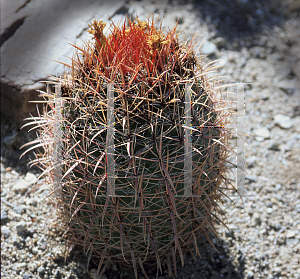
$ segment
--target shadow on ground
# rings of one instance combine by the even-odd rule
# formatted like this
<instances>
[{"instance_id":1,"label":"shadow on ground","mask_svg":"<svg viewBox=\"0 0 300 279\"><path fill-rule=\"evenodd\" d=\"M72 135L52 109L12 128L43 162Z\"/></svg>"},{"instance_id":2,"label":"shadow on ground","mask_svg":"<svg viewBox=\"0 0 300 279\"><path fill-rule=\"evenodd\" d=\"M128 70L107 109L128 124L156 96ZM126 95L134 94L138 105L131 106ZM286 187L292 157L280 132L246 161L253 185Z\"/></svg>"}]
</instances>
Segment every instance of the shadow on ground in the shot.
<instances>
[{"instance_id":1,"label":"shadow on ground","mask_svg":"<svg viewBox=\"0 0 300 279\"><path fill-rule=\"evenodd\" d=\"M174 276L170 278L184 279L193 278L211 279L216 278L240 279L244 278L245 260L243 253L239 251L236 256L232 256L229 252L229 246L230 244L223 239L219 239L215 246L218 251L214 250L207 240L199 240L198 245L201 256L201 258L197 256L194 258L192 254L188 252L184 258L185 264L183 268L182 268L179 256L177 259L177 277ZM125 269L117 266L111 266L104 272L108 279L116 279L135 278L132 268ZM82 253L79 249L74 249L67 259L67 263L73 261L77 263L76 265L86 269L87 261L87 256ZM149 268L145 270L150 279L156 278L157 272L156 268ZM163 266L162 271L164 272L157 277L160 279L169 279L167 266ZM89 270L97 270L98 266L91 261L89 265ZM140 269L138 271L138 278L145 278ZM56 263L64 265L64 259L57 259ZM195 253L194 248L191 253Z\"/></svg>"},{"instance_id":2,"label":"shadow on ground","mask_svg":"<svg viewBox=\"0 0 300 279\"><path fill-rule=\"evenodd\" d=\"M278 0L265 1L263 0L254 1L244 0L193 0L192 2L195 10L199 12L199 20L208 24L212 32L216 32L216 37L224 37L231 48L241 47L238 42L245 38L254 37L260 33L262 29L261 26L265 25L271 28L274 26L280 26L286 17L288 9L284 1ZM235 47L232 43L237 42Z\"/></svg>"}]
</instances>

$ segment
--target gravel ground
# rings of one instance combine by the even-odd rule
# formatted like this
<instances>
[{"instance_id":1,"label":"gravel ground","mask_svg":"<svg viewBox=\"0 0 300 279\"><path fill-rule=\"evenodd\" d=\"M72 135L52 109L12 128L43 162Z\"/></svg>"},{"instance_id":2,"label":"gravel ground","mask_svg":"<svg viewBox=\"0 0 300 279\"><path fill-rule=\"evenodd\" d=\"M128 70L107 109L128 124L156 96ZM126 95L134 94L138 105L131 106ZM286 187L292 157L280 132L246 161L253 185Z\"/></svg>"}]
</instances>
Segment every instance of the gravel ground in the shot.
<instances>
[{"instance_id":1,"label":"gravel ground","mask_svg":"<svg viewBox=\"0 0 300 279\"><path fill-rule=\"evenodd\" d=\"M208 243L199 241L199 247L202 258L193 259L192 255L186 255L184 268L177 267L178 278L300 278L300 106L300 32L299 1L269 1L267 6L263 1L212 1L202 5L191 2L183 6L178 2L173 1L167 5L153 1L146 7L146 2L136 2L130 1L125 10L132 14L137 12L141 19L149 13L165 14L164 23L173 25L179 19L179 27L184 30L188 39L200 28L209 34L202 50L208 54L207 61L221 59L219 63L224 66L220 74L230 77L229 82L253 82L245 86L245 103L246 117L245 128L247 136L245 150L246 169L245 184L249 195L242 199L234 199L235 204L227 200L223 206L226 211L229 230L219 227L219 238L212 240L219 252L215 251ZM87 268L87 257L75 249L68 258L64 260L65 251L64 242L59 239L60 232L47 226L53 218L51 201L44 199L47 195L47 191L32 194L28 192L33 188L39 173L36 169L29 170L25 165L28 156L19 161L20 151L17 149L33 135L22 132L11 120L1 119L1 277L9 278L94 278L95 266L91 263ZM135 278L131 272L112 266L101 278ZM159 278L168 278L166 269ZM155 278L155 273L149 278Z\"/></svg>"}]
</instances>

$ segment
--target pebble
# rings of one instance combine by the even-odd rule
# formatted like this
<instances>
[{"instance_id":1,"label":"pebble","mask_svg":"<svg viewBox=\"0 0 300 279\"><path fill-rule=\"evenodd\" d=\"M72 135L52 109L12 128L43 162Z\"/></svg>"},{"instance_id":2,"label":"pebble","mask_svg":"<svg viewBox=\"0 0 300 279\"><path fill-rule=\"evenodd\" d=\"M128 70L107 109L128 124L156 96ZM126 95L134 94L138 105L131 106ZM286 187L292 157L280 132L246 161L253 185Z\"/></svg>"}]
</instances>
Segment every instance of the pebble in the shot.
<instances>
[{"instance_id":1,"label":"pebble","mask_svg":"<svg viewBox=\"0 0 300 279\"><path fill-rule=\"evenodd\" d=\"M8 215L6 210L1 210L1 226L6 224L8 221Z\"/></svg>"},{"instance_id":2,"label":"pebble","mask_svg":"<svg viewBox=\"0 0 300 279\"><path fill-rule=\"evenodd\" d=\"M274 141L275 140L270 140L268 147L269 150L278 151L280 151L279 145L280 144Z\"/></svg>"},{"instance_id":3,"label":"pebble","mask_svg":"<svg viewBox=\"0 0 300 279\"><path fill-rule=\"evenodd\" d=\"M276 114L278 115L275 115L274 120L275 120L275 124L276 124L280 127L284 129L288 129L292 127L293 125L293 123L290 117L285 115L280 114Z\"/></svg>"},{"instance_id":4,"label":"pebble","mask_svg":"<svg viewBox=\"0 0 300 279\"><path fill-rule=\"evenodd\" d=\"M252 175L246 175L245 178L251 182L257 182L258 179L256 179L258 178Z\"/></svg>"},{"instance_id":5,"label":"pebble","mask_svg":"<svg viewBox=\"0 0 300 279\"><path fill-rule=\"evenodd\" d=\"M31 185L37 182L37 177L32 173L28 172L25 177L24 180L30 184L28 185Z\"/></svg>"},{"instance_id":6,"label":"pebble","mask_svg":"<svg viewBox=\"0 0 300 279\"><path fill-rule=\"evenodd\" d=\"M297 213L300 213L300 204L298 204L297 203L296 208Z\"/></svg>"},{"instance_id":7,"label":"pebble","mask_svg":"<svg viewBox=\"0 0 300 279\"><path fill-rule=\"evenodd\" d=\"M9 238L10 234L10 232L9 228L5 226L1 226L1 232L4 236L5 238Z\"/></svg>"},{"instance_id":8,"label":"pebble","mask_svg":"<svg viewBox=\"0 0 300 279\"><path fill-rule=\"evenodd\" d=\"M225 57L221 57L218 63L218 66L223 67L225 66L227 62L227 58L224 56Z\"/></svg>"},{"instance_id":9,"label":"pebble","mask_svg":"<svg viewBox=\"0 0 300 279\"><path fill-rule=\"evenodd\" d=\"M26 231L27 230L27 226L25 222L23 221L21 221L17 223L16 226L17 233L20 234Z\"/></svg>"},{"instance_id":10,"label":"pebble","mask_svg":"<svg viewBox=\"0 0 300 279\"><path fill-rule=\"evenodd\" d=\"M269 214L273 213L273 209L271 208L267 208L266 212Z\"/></svg>"},{"instance_id":11,"label":"pebble","mask_svg":"<svg viewBox=\"0 0 300 279\"><path fill-rule=\"evenodd\" d=\"M215 44L209 41L204 41L202 46L201 49L201 54L204 55L208 55L212 54L216 52L217 48Z\"/></svg>"},{"instance_id":12,"label":"pebble","mask_svg":"<svg viewBox=\"0 0 300 279\"><path fill-rule=\"evenodd\" d=\"M220 49L225 46L226 46L227 42L225 38L221 37L219 37L215 39L214 42L218 49Z\"/></svg>"},{"instance_id":13,"label":"pebble","mask_svg":"<svg viewBox=\"0 0 300 279\"><path fill-rule=\"evenodd\" d=\"M273 207L272 206L272 201L271 203L270 201L266 203L266 206L269 208Z\"/></svg>"},{"instance_id":14,"label":"pebble","mask_svg":"<svg viewBox=\"0 0 300 279\"><path fill-rule=\"evenodd\" d=\"M254 274L252 271L248 271L247 274L247 278L253 278Z\"/></svg>"},{"instance_id":15,"label":"pebble","mask_svg":"<svg viewBox=\"0 0 300 279\"><path fill-rule=\"evenodd\" d=\"M281 81L277 84L279 88L283 90L286 94L291 95L295 92L296 88L295 83L297 83L293 80L289 81L291 80L285 80Z\"/></svg>"},{"instance_id":16,"label":"pebble","mask_svg":"<svg viewBox=\"0 0 300 279\"><path fill-rule=\"evenodd\" d=\"M25 179L20 179L13 187L14 191L17 192L21 192L19 193L23 194L27 191L30 184L29 182L24 180Z\"/></svg>"},{"instance_id":17,"label":"pebble","mask_svg":"<svg viewBox=\"0 0 300 279\"><path fill-rule=\"evenodd\" d=\"M21 214L20 215L24 213L25 209L25 207L23 206L16 206L15 205L14 210L17 214Z\"/></svg>"},{"instance_id":18,"label":"pebble","mask_svg":"<svg viewBox=\"0 0 300 279\"><path fill-rule=\"evenodd\" d=\"M286 237L288 238L292 238L295 237L296 234L294 230L291 230L287 231Z\"/></svg>"},{"instance_id":19,"label":"pebble","mask_svg":"<svg viewBox=\"0 0 300 279\"><path fill-rule=\"evenodd\" d=\"M299 239L295 238L288 238L290 239L286 239L286 244L290 246L294 246L298 244L300 242Z\"/></svg>"},{"instance_id":20,"label":"pebble","mask_svg":"<svg viewBox=\"0 0 300 279\"><path fill-rule=\"evenodd\" d=\"M264 139L262 140L270 138L270 132L268 128L264 127L262 128L261 128L254 130L254 133L257 137L262 138Z\"/></svg>"},{"instance_id":21,"label":"pebble","mask_svg":"<svg viewBox=\"0 0 300 279\"><path fill-rule=\"evenodd\" d=\"M249 168L253 168L255 165L257 158L256 156L252 156L250 157L246 160L247 162L247 164Z\"/></svg>"},{"instance_id":22,"label":"pebble","mask_svg":"<svg viewBox=\"0 0 300 279\"><path fill-rule=\"evenodd\" d=\"M40 273L44 273L45 272L45 268L42 266L41 266L36 270Z\"/></svg>"},{"instance_id":23,"label":"pebble","mask_svg":"<svg viewBox=\"0 0 300 279\"><path fill-rule=\"evenodd\" d=\"M282 225L279 223L275 225L275 230L278 231L282 229Z\"/></svg>"}]
</instances>

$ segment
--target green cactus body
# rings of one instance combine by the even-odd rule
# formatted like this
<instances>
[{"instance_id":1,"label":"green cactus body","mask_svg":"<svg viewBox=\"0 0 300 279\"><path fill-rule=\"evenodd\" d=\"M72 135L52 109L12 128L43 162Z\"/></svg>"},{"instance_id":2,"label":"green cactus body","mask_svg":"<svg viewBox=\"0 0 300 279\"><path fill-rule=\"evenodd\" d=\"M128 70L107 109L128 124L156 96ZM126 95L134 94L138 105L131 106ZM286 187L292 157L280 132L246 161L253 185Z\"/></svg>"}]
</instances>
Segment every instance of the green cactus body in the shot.
<instances>
[{"instance_id":1,"label":"green cactus body","mask_svg":"<svg viewBox=\"0 0 300 279\"><path fill-rule=\"evenodd\" d=\"M104 23L95 21L91 25L90 33L94 35L95 43L87 43L84 49L78 49L79 55L73 57L70 75L55 81L61 87L62 113L60 149L62 157L60 167L62 175L61 186L57 191L56 200L61 227L66 231L70 246L81 245L84 249L99 266L98 272L112 262L133 266L136 276L138 264L144 271L144 266L156 264L159 270L163 262L170 264L169 260L179 255L183 264L183 255L191 246L195 245L198 238L210 231L214 231L213 224L218 214L217 205L228 186L225 176L228 154L227 143L230 133L223 128L226 123L226 118L223 110L218 108L217 90L212 82L208 81L207 72L195 56L191 45L178 45L176 28L164 35L161 30L156 30L154 21L142 22L138 20L129 23L129 27L113 27L111 34L107 38L103 34ZM42 164L42 169L47 170L49 184L53 184L55 163L52 154L55 149L54 134L55 113L53 105L40 117L44 124L38 124L40 131L39 141L44 143L44 153L36 158L40 162L41 156L47 158ZM113 84L114 123L114 197L107 194L107 168L108 84ZM185 140L185 105L186 83L191 84L191 133L192 150L191 195L184 195L186 187L184 178Z\"/></svg>"}]
</instances>

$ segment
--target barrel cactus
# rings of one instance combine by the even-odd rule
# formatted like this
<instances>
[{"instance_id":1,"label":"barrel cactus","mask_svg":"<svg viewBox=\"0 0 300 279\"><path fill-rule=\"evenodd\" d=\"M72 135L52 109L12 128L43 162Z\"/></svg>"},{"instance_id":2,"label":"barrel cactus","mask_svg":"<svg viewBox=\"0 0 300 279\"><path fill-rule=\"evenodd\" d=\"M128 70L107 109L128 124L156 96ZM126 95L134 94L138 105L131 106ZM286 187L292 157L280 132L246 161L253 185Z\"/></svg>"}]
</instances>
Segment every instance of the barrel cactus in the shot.
<instances>
[{"instance_id":1,"label":"barrel cactus","mask_svg":"<svg viewBox=\"0 0 300 279\"><path fill-rule=\"evenodd\" d=\"M34 125L39 130L38 137L28 151L36 148L36 159L30 163L39 166L43 171L45 187L51 190L51 198L56 206L57 224L65 233L70 251L75 245L80 246L98 266L98 276L112 263L132 266L136 277L139 267L147 278L145 270L149 266L157 266L157 272L162 271L162 265L167 264L170 273L176 273L176 257L184 264L184 254L193 247L198 255L197 240L202 236L209 238L208 232L216 233L214 227L215 221L221 222L219 206L230 184L226 175L230 150L228 146L229 132L225 128L228 114L220 97L220 88L208 74L214 69L214 64L203 65L201 58L196 57L192 42L179 44L177 26L165 33L152 18L144 23L137 18L121 25L112 24L109 34L105 36L103 31L106 24L95 19L89 26L93 39L85 43L84 47L75 46L75 53L63 76L52 80L56 87L55 91L40 92L46 103L43 113L25 125Z\"/></svg>"}]
</instances>

